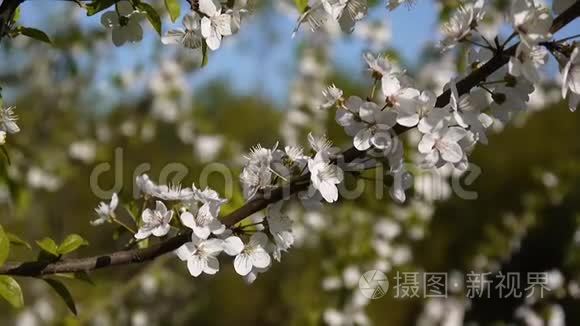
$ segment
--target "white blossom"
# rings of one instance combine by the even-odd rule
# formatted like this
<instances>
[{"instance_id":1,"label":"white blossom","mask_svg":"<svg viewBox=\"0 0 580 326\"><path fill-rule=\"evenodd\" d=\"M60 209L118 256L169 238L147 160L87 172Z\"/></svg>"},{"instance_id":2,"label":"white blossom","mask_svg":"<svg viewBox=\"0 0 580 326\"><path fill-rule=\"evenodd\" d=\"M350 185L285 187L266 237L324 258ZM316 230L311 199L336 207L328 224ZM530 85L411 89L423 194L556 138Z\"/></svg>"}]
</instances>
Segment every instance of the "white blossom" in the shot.
<instances>
[{"instance_id":1,"label":"white blossom","mask_svg":"<svg viewBox=\"0 0 580 326\"><path fill-rule=\"evenodd\" d=\"M180 44L187 48L195 49L199 48L202 44L201 27L201 19L196 12L189 12L183 19L183 28L179 28L170 30L162 38L162 43L167 44Z\"/></svg>"},{"instance_id":2,"label":"white blossom","mask_svg":"<svg viewBox=\"0 0 580 326\"><path fill-rule=\"evenodd\" d=\"M483 8L484 4L484 0L477 0L475 1L466 3L460 6L458 10L453 15L449 21L442 26L442 33L444 36L442 43L443 48L446 49L453 47L457 43L468 37L471 30L484 18L484 12Z\"/></svg>"},{"instance_id":3,"label":"white blossom","mask_svg":"<svg viewBox=\"0 0 580 326\"><path fill-rule=\"evenodd\" d=\"M353 31L356 22L366 16L368 8L367 0L321 0L324 9L331 18L339 23L341 28L344 32L349 33Z\"/></svg>"},{"instance_id":4,"label":"white blossom","mask_svg":"<svg viewBox=\"0 0 580 326\"><path fill-rule=\"evenodd\" d=\"M218 194L214 190L207 188L201 192L193 186L194 192L194 202L189 205L189 210L181 213L180 218L182 223L187 227L191 228L196 236L202 239L207 239L211 233L218 235L221 234L225 231L225 227L218 219L220 208L227 200L220 198ZM202 204L201 207L196 206L198 202Z\"/></svg>"},{"instance_id":5,"label":"white blossom","mask_svg":"<svg viewBox=\"0 0 580 326\"><path fill-rule=\"evenodd\" d=\"M14 112L15 107L12 106L8 107L3 107L5 108L0 107L0 131L4 131L6 133L10 134L19 133L20 129L16 122L18 118Z\"/></svg>"},{"instance_id":6,"label":"white blossom","mask_svg":"<svg viewBox=\"0 0 580 326\"><path fill-rule=\"evenodd\" d=\"M226 239L225 247L226 253L232 255L238 252L234 260L234 268L237 273L243 276L247 275L251 272L253 267L261 268L265 268L269 266L271 262L271 258L268 253L267 250L269 243L268 237L262 232L257 232L252 235L248 243L242 248L240 248L240 241L235 240L235 237L230 239L229 241Z\"/></svg>"},{"instance_id":7,"label":"white blossom","mask_svg":"<svg viewBox=\"0 0 580 326\"><path fill-rule=\"evenodd\" d=\"M330 158L322 152L318 152L314 158L308 160L308 168L311 174L311 178L312 186L319 191L323 198L328 202L335 202L338 198L338 191L337 184L341 183L343 179L343 171L336 165L330 162Z\"/></svg>"},{"instance_id":8,"label":"white blossom","mask_svg":"<svg viewBox=\"0 0 580 326\"><path fill-rule=\"evenodd\" d=\"M100 202L98 207L94 209L98 216L96 220L91 221L91 225L100 225L107 221L114 216L114 212L117 207L119 202L117 193L113 193L111 198L110 203Z\"/></svg>"},{"instance_id":9,"label":"white blossom","mask_svg":"<svg viewBox=\"0 0 580 326\"><path fill-rule=\"evenodd\" d=\"M580 105L580 46L576 46L572 52L571 55L562 72L562 95L564 99L568 96L569 105L570 111L575 111Z\"/></svg>"},{"instance_id":10,"label":"white blossom","mask_svg":"<svg viewBox=\"0 0 580 326\"><path fill-rule=\"evenodd\" d=\"M219 262L217 257L223 249L223 241L220 239L201 239L192 233L191 242L186 243L177 249L175 252L180 259L187 262L188 269L191 275L195 277L199 276L202 272L204 273L213 275L219 271Z\"/></svg>"},{"instance_id":11,"label":"white blossom","mask_svg":"<svg viewBox=\"0 0 580 326\"><path fill-rule=\"evenodd\" d=\"M327 109L332 107L341 99L343 95L343 91L342 90L338 88L333 84L334 85L329 86L322 92L324 99L324 101L320 106L321 109Z\"/></svg>"},{"instance_id":12,"label":"white blossom","mask_svg":"<svg viewBox=\"0 0 580 326\"><path fill-rule=\"evenodd\" d=\"M533 0L515 0L511 2L510 15L510 19L514 28L518 33L522 41L528 45L531 46L540 42L549 40L551 37L550 29L553 21L552 17L547 7L538 4Z\"/></svg>"},{"instance_id":13,"label":"white blossom","mask_svg":"<svg viewBox=\"0 0 580 326\"><path fill-rule=\"evenodd\" d=\"M143 36L143 31L139 23L140 13L134 9L130 2L126 1L121 1L115 4L117 11L106 11L101 17L101 23L106 27L112 29L112 40L115 46L120 46L128 42L137 42L141 40Z\"/></svg>"},{"instance_id":14,"label":"white blossom","mask_svg":"<svg viewBox=\"0 0 580 326\"><path fill-rule=\"evenodd\" d=\"M206 40L207 46L212 50L217 50L220 46L222 37L232 35L231 22L232 16L227 13L222 13L222 10L220 2L216 0L199 0L199 10L207 16L201 19L201 34Z\"/></svg>"},{"instance_id":15,"label":"white blossom","mask_svg":"<svg viewBox=\"0 0 580 326\"><path fill-rule=\"evenodd\" d=\"M514 76L522 76L532 83L536 83L540 80L539 68L545 64L548 51L542 46L533 46L531 47L525 43L520 43L517 48L515 56L511 57L508 65L509 73Z\"/></svg>"},{"instance_id":16,"label":"white blossom","mask_svg":"<svg viewBox=\"0 0 580 326\"><path fill-rule=\"evenodd\" d=\"M172 218L173 214L173 210L168 210L164 203L160 201L156 201L156 207L154 211L148 208L143 211L141 218L143 223L136 234L135 233L135 238L139 239L143 239L148 238L152 234L157 237L161 237L166 235L170 229L170 222Z\"/></svg>"},{"instance_id":17,"label":"white blossom","mask_svg":"<svg viewBox=\"0 0 580 326\"><path fill-rule=\"evenodd\" d=\"M432 167L438 164L442 160L451 163L458 163L463 159L464 153L458 142L467 135L467 131L465 129L458 127L447 127L435 131L431 133L423 135L418 147L420 153L425 154L425 162L428 167Z\"/></svg>"},{"instance_id":18,"label":"white blossom","mask_svg":"<svg viewBox=\"0 0 580 326\"><path fill-rule=\"evenodd\" d=\"M396 113L391 111L382 111L375 102L365 102L359 109L359 118L367 124L354 136L354 147L362 151L369 149L372 145L379 149L388 149L391 145L391 137L389 131L396 123Z\"/></svg>"}]
</instances>

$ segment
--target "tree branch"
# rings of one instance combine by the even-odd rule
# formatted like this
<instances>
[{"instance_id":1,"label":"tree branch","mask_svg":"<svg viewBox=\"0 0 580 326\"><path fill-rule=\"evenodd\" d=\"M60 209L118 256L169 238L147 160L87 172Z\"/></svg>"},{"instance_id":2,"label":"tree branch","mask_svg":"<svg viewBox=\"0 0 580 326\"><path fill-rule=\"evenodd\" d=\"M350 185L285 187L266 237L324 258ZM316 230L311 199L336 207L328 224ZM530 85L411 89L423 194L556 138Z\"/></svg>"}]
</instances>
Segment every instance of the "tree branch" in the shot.
<instances>
[{"instance_id":1,"label":"tree branch","mask_svg":"<svg viewBox=\"0 0 580 326\"><path fill-rule=\"evenodd\" d=\"M191 231L186 231L145 249L136 249L116 252L92 257L73 259L66 259L51 263L34 261L30 262L8 263L0 267L0 275L30 276L35 277L50 274L89 271L112 266L139 263L150 260L173 251L190 240ZM310 175L306 174L296 178L288 185L279 187L251 200L233 212L223 217L222 221L228 228L232 226L271 204L298 192L308 188L310 181ZM492 59L459 82L457 87L460 94L466 93L508 62L510 56L515 53L517 44L505 50L497 53ZM551 29L552 33L556 32L580 15L580 1L578 1L555 19ZM342 157L343 162L350 162L364 154L353 147L343 152ZM450 91L445 91L437 98L436 107L443 107L449 103ZM400 135L410 129L398 125L394 127L395 133Z\"/></svg>"}]
</instances>

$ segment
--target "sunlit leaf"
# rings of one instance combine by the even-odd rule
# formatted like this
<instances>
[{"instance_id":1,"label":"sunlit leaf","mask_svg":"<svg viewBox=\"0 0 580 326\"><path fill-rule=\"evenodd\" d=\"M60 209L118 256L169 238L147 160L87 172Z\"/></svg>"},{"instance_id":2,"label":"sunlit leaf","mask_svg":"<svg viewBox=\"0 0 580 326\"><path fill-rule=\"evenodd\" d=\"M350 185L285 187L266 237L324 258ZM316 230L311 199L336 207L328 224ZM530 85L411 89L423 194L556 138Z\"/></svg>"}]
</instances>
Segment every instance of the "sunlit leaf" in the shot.
<instances>
[{"instance_id":1,"label":"sunlit leaf","mask_svg":"<svg viewBox=\"0 0 580 326\"><path fill-rule=\"evenodd\" d=\"M46 252L51 254L55 256L59 256L58 250L58 246L55 242L55 241L50 238L45 238L37 242L36 240L36 242L39 247Z\"/></svg>"},{"instance_id":2,"label":"sunlit leaf","mask_svg":"<svg viewBox=\"0 0 580 326\"><path fill-rule=\"evenodd\" d=\"M80 236L76 234L72 234L68 236L67 236L63 242L62 242L58 248L58 253L62 255L65 254L69 253L77 249L81 246L86 245L88 245L88 242Z\"/></svg>"},{"instance_id":3,"label":"sunlit leaf","mask_svg":"<svg viewBox=\"0 0 580 326\"><path fill-rule=\"evenodd\" d=\"M6 276L0 276L0 295L14 307L18 308L23 306L23 297L21 289L18 283L12 277Z\"/></svg>"},{"instance_id":4,"label":"sunlit leaf","mask_svg":"<svg viewBox=\"0 0 580 326\"><path fill-rule=\"evenodd\" d=\"M180 1L178 0L165 0L165 6L167 10L168 11L172 22L175 22L176 20L180 15Z\"/></svg>"},{"instance_id":5,"label":"sunlit leaf","mask_svg":"<svg viewBox=\"0 0 580 326\"><path fill-rule=\"evenodd\" d=\"M14 234L6 232L6 235L11 243L17 245L23 246L29 248L27 249L31 249L32 248L29 243L19 237Z\"/></svg>"},{"instance_id":6,"label":"sunlit leaf","mask_svg":"<svg viewBox=\"0 0 580 326\"><path fill-rule=\"evenodd\" d=\"M0 266L5 262L8 256L10 248L10 242L7 236L2 227L1 225L0 228Z\"/></svg>"}]
</instances>

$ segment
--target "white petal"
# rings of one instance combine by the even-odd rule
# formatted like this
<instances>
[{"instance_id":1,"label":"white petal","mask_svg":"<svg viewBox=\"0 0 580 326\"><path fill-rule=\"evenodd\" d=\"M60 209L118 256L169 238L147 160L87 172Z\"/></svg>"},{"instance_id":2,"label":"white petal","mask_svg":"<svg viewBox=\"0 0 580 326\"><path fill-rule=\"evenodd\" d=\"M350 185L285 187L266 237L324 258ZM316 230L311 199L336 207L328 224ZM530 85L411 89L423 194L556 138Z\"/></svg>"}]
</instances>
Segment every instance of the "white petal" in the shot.
<instances>
[{"instance_id":1,"label":"white petal","mask_svg":"<svg viewBox=\"0 0 580 326\"><path fill-rule=\"evenodd\" d=\"M192 256L187 262L187 266L189 271L191 275L195 277L199 276L206 267L207 266L207 262L205 260L198 256Z\"/></svg>"},{"instance_id":2,"label":"white petal","mask_svg":"<svg viewBox=\"0 0 580 326\"><path fill-rule=\"evenodd\" d=\"M221 7L216 3L212 0L199 0L199 10L207 15L211 17L216 15L218 11L219 11Z\"/></svg>"},{"instance_id":3,"label":"white petal","mask_svg":"<svg viewBox=\"0 0 580 326\"><path fill-rule=\"evenodd\" d=\"M151 233L151 230L142 228L138 230L138 231L134 236L135 238L140 240L149 237Z\"/></svg>"},{"instance_id":4,"label":"white petal","mask_svg":"<svg viewBox=\"0 0 580 326\"><path fill-rule=\"evenodd\" d=\"M192 228L194 234L198 237L202 239L207 239L211 233L211 231L208 226L200 226L194 225Z\"/></svg>"},{"instance_id":5,"label":"white petal","mask_svg":"<svg viewBox=\"0 0 580 326\"><path fill-rule=\"evenodd\" d=\"M248 274L252 269L252 263L249 258L247 254L244 253L238 254L234 260L234 268L236 272L240 275L244 276Z\"/></svg>"},{"instance_id":6,"label":"white petal","mask_svg":"<svg viewBox=\"0 0 580 326\"><path fill-rule=\"evenodd\" d=\"M353 142L355 148L361 151L362 151L366 150L370 148L371 144L370 140L373 134L371 130L367 128L360 130L355 136Z\"/></svg>"},{"instance_id":7,"label":"white petal","mask_svg":"<svg viewBox=\"0 0 580 326\"><path fill-rule=\"evenodd\" d=\"M451 142L457 142L466 136L468 132L465 129L457 127L450 127L447 131L444 136L445 140Z\"/></svg>"},{"instance_id":8,"label":"white petal","mask_svg":"<svg viewBox=\"0 0 580 326\"><path fill-rule=\"evenodd\" d=\"M418 149L420 153L427 154L431 152L435 143L435 139L432 135L428 134L425 134L422 138L418 145Z\"/></svg>"},{"instance_id":9,"label":"white petal","mask_svg":"<svg viewBox=\"0 0 580 326\"><path fill-rule=\"evenodd\" d=\"M212 275L217 273L219 270L219 260L215 257L211 256L206 258L206 262L205 266L203 270L204 273Z\"/></svg>"},{"instance_id":10,"label":"white petal","mask_svg":"<svg viewBox=\"0 0 580 326\"><path fill-rule=\"evenodd\" d=\"M223 246L223 248L227 255L233 256L238 255L244 249L244 245L242 241L239 237L235 236L231 236L224 240Z\"/></svg>"},{"instance_id":11,"label":"white petal","mask_svg":"<svg viewBox=\"0 0 580 326\"><path fill-rule=\"evenodd\" d=\"M182 224L189 228L193 229L196 225L195 219L193 215L189 212L184 212L180 215L180 219L182 223Z\"/></svg>"},{"instance_id":12,"label":"white petal","mask_svg":"<svg viewBox=\"0 0 580 326\"><path fill-rule=\"evenodd\" d=\"M192 243L190 242L189 242L184 244L177 249L175 251L176 255L178 256L180 260L185 261L189 259L194 253L195 249Z\"/></svg>"},{"instance_id":13,"label":"white petal","mask_svg":"<svg viewBox=\"0 0 580 326\"><path fill-rule=\"evenodd\" d=\"M170 225L168 224L163 224L153 229L152 232L153 235L159 237L165 236L168 233L170 229Z\"/></svg>"},{"instance_id":14,"label":"white petal","mask_svg":"<svg viewBox=\"0 0 580 326\"><path fill-rule=\"evenodd\" d=\"M117 193L113 193L109 207L111 211L114 211L118 205L118 201L119 202Z\"/></svg>"},{"instance_id":15,"label":"white petal","mask_svg":"<svg viewBox=\"0 0 580 326\"><path fill-rule=\"evenodd\" d=\"M439 147L438 148L441 154L441 157L446 161L451 163L455 163L460 162L463 157L463 152L461 146L456 143L450 142L444 142L444 145Z\"/></svg>"},{"instance_id":16,"label":"white petal","mask_svg":"<svg viewBox=\"0 0 580 326\"><path fill-rule=\"evenodd\" d=\"M259 268L264 268L269 266L271 262L271 259L269 255L266 251L262 250L258 250L253 252L250 256L251 261L253 266L255 266Z\"/></svg>"},{"instance_id":17,"label":"white petal","mask_svg":"<svg viewBox=\"0 0 580 326\"><path fill-rule=\"evenodd\" d=\"M327 182L321 182L318 189L321 194L326 201L330 203L335 202L338 198L338 190L335 184Z\"/></svg>"},{"instance_id":18,"label":"white petal","mask_svg":"<svg viewBox=\"0 0 580 326\"><path fill-rule=\"evenodd\" d=\"M204 252L208 253L212 255L216 255L221 252L224 248L223 240L213 238L215 239L210 239L206 241L205 241L203 246Z\"/></svg>"}]
</instances>

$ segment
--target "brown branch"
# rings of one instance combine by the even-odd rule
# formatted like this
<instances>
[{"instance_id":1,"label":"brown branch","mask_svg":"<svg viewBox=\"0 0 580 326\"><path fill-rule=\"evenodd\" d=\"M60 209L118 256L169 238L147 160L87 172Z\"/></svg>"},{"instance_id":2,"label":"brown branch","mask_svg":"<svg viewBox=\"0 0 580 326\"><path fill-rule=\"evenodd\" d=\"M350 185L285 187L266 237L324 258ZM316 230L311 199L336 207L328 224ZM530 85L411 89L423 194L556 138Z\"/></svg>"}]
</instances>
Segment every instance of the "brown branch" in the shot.
<instances>
[{"instance_id":1,"label":"brown branch","mask_svg":"<svg viewBox=\"0 0 580 326\"><path fill-rule=\"evenodd\" d=\"M0 274L20 276L39 276L58 273L67 273L94 270L112 266L139 263L150 260L173 251L190 240L191 231L186 231L145 249L138 249L122 251L92 257L73 259L66 259L51 263L34 261L30 262L8 263L0 267ZM280 187L251 200L233 212L222 218L224 224L230 227L271 204L298 192L307 189L311 177L307 174L294 179L289 185ZM460 81L457 85L460 94L466 93L508 62L510 56L515 53L516 44L506 50L499 52L488 62ZM572 6L555 19L551 29L552 33L556 32L580 15L580 2L578 1ZM342 153L342 161L350 162L364 154L353 147ZM436 107L443 107L449 103L450 92L446 91L437 98ZM395 133L401 134L410 129L405 127L395 126Z\"/></svg>"}]
</instances>

